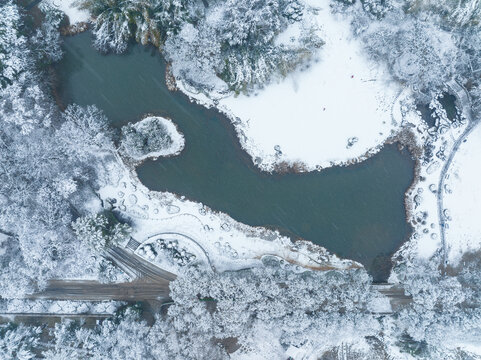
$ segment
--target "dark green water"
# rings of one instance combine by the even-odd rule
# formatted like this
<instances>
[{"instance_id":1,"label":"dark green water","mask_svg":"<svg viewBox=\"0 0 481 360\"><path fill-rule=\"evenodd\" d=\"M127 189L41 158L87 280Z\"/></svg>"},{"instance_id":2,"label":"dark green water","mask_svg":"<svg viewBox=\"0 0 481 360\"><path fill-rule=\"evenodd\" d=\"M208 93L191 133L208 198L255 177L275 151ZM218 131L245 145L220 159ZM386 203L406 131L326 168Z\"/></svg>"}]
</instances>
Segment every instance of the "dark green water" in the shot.
<instances>
[{"instance_id":1,"label":"dark green water","mask_svg":"<svg viewBox=\"0 0 481 360\"><path fill-rule=\"evenodd\" d=\"M115 127L140 119L142 115L149 112L171 117L185 136L186 147L180 156L154 161L148 161L138 168L139 177L145 185L154 190L175 192L193 200L202 202L210 207L227 213L237 220L250 225L272 226L291 236L308 239L344 257L357 260L366 265L377 281L387 279L390 265L388 258L408 236L410 229L405 221L404 194L413 179L414 163L406 151L399 151L396 146L387 146L377 155L358 165L305 174L270 175L261 172L254 167L249 156L241 149L230 121L216 111L192 103L182 94L168 91L165 85L165 63L155 49L133 46L127 55L100 55L90 46L90 35L85 33L65 40L65 58L57 67L60 83L58 90L65 103L75 102L82 105L95 104L103 109Z\"/></svg>"}]
</instances>

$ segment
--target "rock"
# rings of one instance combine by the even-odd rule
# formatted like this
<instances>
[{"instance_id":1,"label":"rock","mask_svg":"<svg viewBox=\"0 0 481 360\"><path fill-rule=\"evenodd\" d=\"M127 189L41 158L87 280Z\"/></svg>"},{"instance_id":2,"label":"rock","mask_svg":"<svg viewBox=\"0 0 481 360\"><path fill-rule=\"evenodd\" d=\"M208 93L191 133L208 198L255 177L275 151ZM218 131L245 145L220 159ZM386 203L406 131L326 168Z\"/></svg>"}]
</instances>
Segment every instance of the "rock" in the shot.
<instances>
[{"instance_id":1,"label":"rock","mask_svg":"<svg viewBox=\"0 0 481 360\"><path fill-rule=\"evenodd\" d=\"M281 149L279 145L275 145L274 147L275 153L276 151L276 156L281 156L282 154L282 153Z\"/></svg>"},{"instance_id":2,"label":"rock","mask_svg":"<svg viewBox=\"0 0 481 360\"><path fill-rule=\"evenodd\" d=\"M170 214L175 214L180 212L180 208L177 206L173 205L169 205L168 207L167 205L167 213Z\"/></svg>"},{"instance_id":3,"label":"rock","mask_svg":"<svg viewBox=\"0 0 481 360\"><path fill-rule=\"evenodd\" d=\"M445 218L447 221L451 221L452 219L450 215L450 213L449 209L444 209L443 212L443 214Z\"/></svg>"},{"instance_id":4,"label":"rock","mask_svg":"<svg viewBox=\"0 0 481 360\"><path fill-rule=\"evenodd\" d=\"M432 174L433 173L439 169L440 165L438 161L434 161L431 165L429 165L426 171L428 174Z\"/></svg>"},{"instance_id":5,"label":"rock","mask_svg":"<svg viewBox=\"0 0 481 360\"><path fill-rule=\"evenodd\" d=\"M131 205L135 205L136 204L138 200L136 196L137 195L131 194L128 196L128 200Z\"/></svg>"},{"instance_id":6,"label":"rock","mask_svg":"<svg viewBox=\"0 0 481 360\"><path fill-rule=\"evenodd\" d=\"M414 202L416 207L420 205L423 200L422 196L418 194L419 195L415 195L414 198Z\"/></svg>"},{"instance_id":7,"label":"rock","mask_svg":"<svg viewBox=\"0 0 481 360\"><path fill-rule=\"evenodd\" d=\"M359 139L356 137L352 137L348 139L348 142L346 148L351 148L354 144L358 142Z\"/></svg>"},{"instance_id":8,"label":"rock","mask_svg":"<svg viewBox=\"0 0 481 360\"><path fill-rule=\"evenodd\" d=\"M438 133L442 135L444 134L448 131L448 127L443 125L444 126L440 126L438 130L440 132Z\"/></svg>"}]
</instances>

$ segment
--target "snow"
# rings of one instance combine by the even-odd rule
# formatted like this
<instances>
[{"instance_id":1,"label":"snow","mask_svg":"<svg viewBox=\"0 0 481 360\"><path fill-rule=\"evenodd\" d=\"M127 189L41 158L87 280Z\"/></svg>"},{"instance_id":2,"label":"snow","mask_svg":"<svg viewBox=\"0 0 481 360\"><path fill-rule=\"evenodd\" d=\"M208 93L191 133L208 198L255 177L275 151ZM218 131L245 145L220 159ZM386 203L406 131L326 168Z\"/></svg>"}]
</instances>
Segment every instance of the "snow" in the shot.
<instances>
[{"instance_id":1,"label":"snow","mask_svg":"<svg viewBox=\"0 0 481 360\"><path fill-rule=\"evenodd\" d=\"M446 176L445 186L448 191L445 194L444 206L447 210L446 215L453 219L448 222L449 227L446 230L446 242L449 249L449 261L452 263L457 263L464 252L479 250L481 247L481 222L479 218L481 212L481 127L477 126L466 139L467 141L461 144L458 151L455 155L453 162Z\"/></svg>"},{"instance_id":2,"label":"snow","mask_svg":"<svg viewBox=\"0 0 481 360\"><path fill-rule=\"evenodd\" d=\"M371 312L380 314L385 313L392 313L393 311L390 301L387 297L383 296L379 296L375 298L368 304L368 308Z\"/></svg>"},{"instance_id":3,"label":"snow","mask_svg":"<svg viewBox=\"0 0 481 360\"><path fill-rule=\"evenodd\" d=\"M133 230L132 237L140 243L149 243L154 237L175 238L187 252L195 254L198 263L216 271L234 270L261 265L261 259L265 256L275 256L283 259L285 265L292 264L298 268L319 269L343 269L362 266L352 261L341 260L324 249L308 242L300 242L292 243L290 239L281 235L277 232L260 227L251 227L237 222L224 213L214 212L203 204L187 200L183 197L167 192L163 193L151 191L141 184L134 171L130 171L118 155L117 161L110 163L107 172L110 177L100 189L99 194L105 203L111 202L120 213L131 220Z\"/></svg>"},{"instance_id":4,"label":"snow","mask_svg":"<svg viewBox=\"0 0 481 360\"><path fill-rule=\"evenodd\" d=\"M440 108L436 110L440 118L438 130L429 129L418 112L408 93L400 95L393 109L393 115L402 122L402 126L407 129L409 128L418 147L426 146L427 142L432 144L433 158L424 163L421 158L415 184L409 189L406 195L406 201L408 208L408 219L412 226L414 231L409 241L397 252L405 258L415 257L415 258L427 260L443 249L441 229L441 220L439 216L438 205L440 201L439 186L443 169L454 148L456 141L461 138L467 127L469 116L468 111L469 105L464 97L463 90L456 82L452 81L448 86L449 92L455 94L459 102L457 102L460 119L453 123L447 119L444 109ZM465 237L457 237L458 246L463 249L467 246ZM443 194L447 200L449 185L442 188ZM390 277L390 282L397 282L394 275ZM453 227L454 217L452 221L447 226ZM448 177L453 164L448 168Z\"/></svg>"},{"instance_id":5,"label":"snow","mask_svg":"<svg viewBox=\"0 0 481 360\"><path fill-rule=\"evenodd\" d=\"M361 43L352 37L350 29L350 18L337 16L331 13L328 0L315 1L311 6L320 7L316 19L322 40L326 42L320 50L318 59L306 69L297 71L289 75L281 82L269 84L263 89L252 95L231 95L216 101L218 107L230 116L237 130L242 145L262 170L272 171L276 164L285 161L289 163L299 161L305 164L308 170L312 170L363 159L376 152L389 137L398 130L399 124L394 122L391 116L392 105L402 87L392 79L387 70L383 66L369 61L363 52ZM280 34L278 41L285 42L299 31L295 26L289 26L285 34ZM190 92L183 84L179 84L180 89L201 102L205 100ZM349 139L356 141L352 146L348 146Z\"/></svg>"},{"instance_id":6,"label":"snow","mask_svg":"<svg viewBox=\"0 0 481 360\"><path fill-rule=\"evenodd\" d=\"M302 29L302 23L300 22L295 22L291 24L290 24L287 29L280 34L279 34L275 40L275 45L292 45L297 42L301 35Z\"/></svg>"},{"instance_id":7,"label":"snow","mask_svg":"<svg viewBox=\"0 0 481 360\"><path fill-rule=\"evenodd\" d=\"M90 18L88 11L78 9L75 4L77 0L44 0L65 13L68 17L71 25L73 25L82 22L87 22Z\"/></svg>"}]
</instances>

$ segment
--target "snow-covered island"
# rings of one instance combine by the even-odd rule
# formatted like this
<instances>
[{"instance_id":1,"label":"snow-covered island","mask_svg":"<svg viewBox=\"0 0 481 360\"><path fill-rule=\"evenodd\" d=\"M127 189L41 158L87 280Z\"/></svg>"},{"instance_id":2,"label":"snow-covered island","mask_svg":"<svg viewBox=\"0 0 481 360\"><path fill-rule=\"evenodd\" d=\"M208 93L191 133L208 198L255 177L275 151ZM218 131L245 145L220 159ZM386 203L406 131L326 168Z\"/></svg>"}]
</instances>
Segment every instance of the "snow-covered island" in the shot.
<instances>
[{"instance_id":1,"label":"snow-covered island","mask_svg":"<svg viewBox=\"0 0 481 360\"><path fill-rule=\"evenodd\" d=\"M147 116L140 121L134 124L129 123L122 128L121 151L126 155L135 161L141 161L150 158L155 158L167 156L172 156L180 154L185 145L185 141L183 136L177 129L176 125L169 119L157 116Z\"/></svg>"},{"instance_id":2,"label":"snow-covered island","mask_svg":"<svg viewBox=\"0 0 481 360\"><path fill-rule=\"evenodd\" d=\"M344 0L217 0L197 1L45 0L24 5L8 0L0 5L0 233L0 359L131 359L481 359L481 229L479 225L481 183L479 179L481 87L481 7L478 1ZM52 97L52 64L62 60L63 12L73 24L89 20L95 47L102 52L126 52L131 41L158 47L169 62L170 79L194 101L217 108L228 115L243 147L258 168L270 172L291 167L304 173L361 161L379 151L389 141L408 147L416 163L415 181L405 195L406 217L414 231L393 257L389 283L375 284L360 263L338 257L306 240L294 241L275 230L248 226L202 204L171 193L151 191L139 182L134 166L149 158L181 155L186 142L172 119L150 115L116 133L101 108L70 104L61 109Z\"/></svg>"}]
</instances>

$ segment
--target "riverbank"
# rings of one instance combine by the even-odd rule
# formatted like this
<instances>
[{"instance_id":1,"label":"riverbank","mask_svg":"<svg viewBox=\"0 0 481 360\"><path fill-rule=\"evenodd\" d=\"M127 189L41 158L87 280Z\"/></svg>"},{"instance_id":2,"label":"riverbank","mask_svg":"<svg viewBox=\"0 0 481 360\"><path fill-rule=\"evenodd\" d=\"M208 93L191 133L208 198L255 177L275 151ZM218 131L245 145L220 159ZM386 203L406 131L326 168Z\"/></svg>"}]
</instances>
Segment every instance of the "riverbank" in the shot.
<instances>
[{"instance_id":1,"label":"riverbank","mask_svg":"<svg viewBox=\"0 0 481 360\"><path fill-rule=\"evenodd\" d=\"M306 2L306 6L314 6L317 11L315 19L319 33L325 44L320 48L317 59L304 69L287 75L282 81L269 84L248 95L229 94L221 97L215 92L206 95L193 90L179 78L176 86L194 100L207 106L214 106L224 112L231 120L235 127L243 149L248 153L256 166L265 171L273 171L290 168L300 171L320 170L336 165L346 165L362 161L380 151L384 143L400 130L400 125L391 115L391 107L403 88L390 75L385 67L369 60L360 43L351 33L349 17L331 13L328 0L317 2Z\"/></svg>"},{"instance_id":2,"label":"riverbank","mask_svg":"<svg viewBox=\"0 0 481 360\"><path fill-rule=\"evenodd\" d=\"M120 216L132 224L133 231L132 236L140 245L153 237L169 237L174 233L179 235L182 247L186 248L189 253L196 254L196 261L217 271L236 270L256 266L260 266L264 257L276 257L297 267L298 271L358 268L363 266L350 260L342 260L331 254L327 250L308 241L300 241L293 243L288 237L282 236L278 232L261 227L252 227L240 223L223 213L213 211L203 204L194 202L167 192L159 192L151 191L141 184L136 175L134 167L129 169L118 155L108 165L108 176L99 192L104 204L118 212ZM171 266L170 271L176 273L180 270ZM139 256L146 256L140 252ZM137 246L135 252L141 247Z\"/></svg>"},{"instance_id":3,"label":"riverbank","mask_svg":"<svg viewBox=\"0 0 481 360\"><path fill-rule=\"evenodd\" d=\"M393 108L393 114L402 120L402 127L410 129L417 147L424 150L418 160L416 179L406 194L406 202L408 210L408 220L413 227L414 231L411 237L394 256L395 262L437 261L441 269L445 269L449 262L445 237L445 231L450 226L446 223L451 220L450 211L443 203L443 197L452 193L452 188L444 182L449 176L451 161L473 124L471 116L471 104L463 87L453 80L447 86L447 90L456 97L455 117L449 118L446 110L439 100L434 100L430 105L435 121L428 125L422 118L417 106L406 97L401 96ZM457 236L457 246L463 248L464 240ZM396 278L392 276L390 281L397 282Z\"/></svg>"},{"instance_id":4,"label":"riverbank","mask_svg":"<svg viewBox=\"0 0 481 360\"><path fill-rule=\"evenodd\" d=\"M399 151L396 145L387 145L380 153L364 162L344 167L332 167L321 172L270 174L261 171L252 162L248 154L243 150L230 120L217 110L192 103L182 92L172 92L166 87L164 74L166 65L155 48L133 44L124 55L102 55L92 48L90 33L64 38L65 53L63 61L56 67L60 79L58 90L63 104L76 103L82 105L96 104L105 113L113 127L119 130L129 122L141 120L145 113L172 119L185 138L185 147L180 156L163 157L156 161L148 160L137 168L139 178L150 190L180 194L193 201L207 205L212 209L226 214L244 224L278 229L282 235L295 239L302 238L328 249L339 256L360 262L376 272L376 281L385 281L389 275L390 257L409 234L409 226L405 223L404 193L412 181L413 163L407 150ZM383 268L382 275L374 269Z\"/></svg>"}]
</instances>

